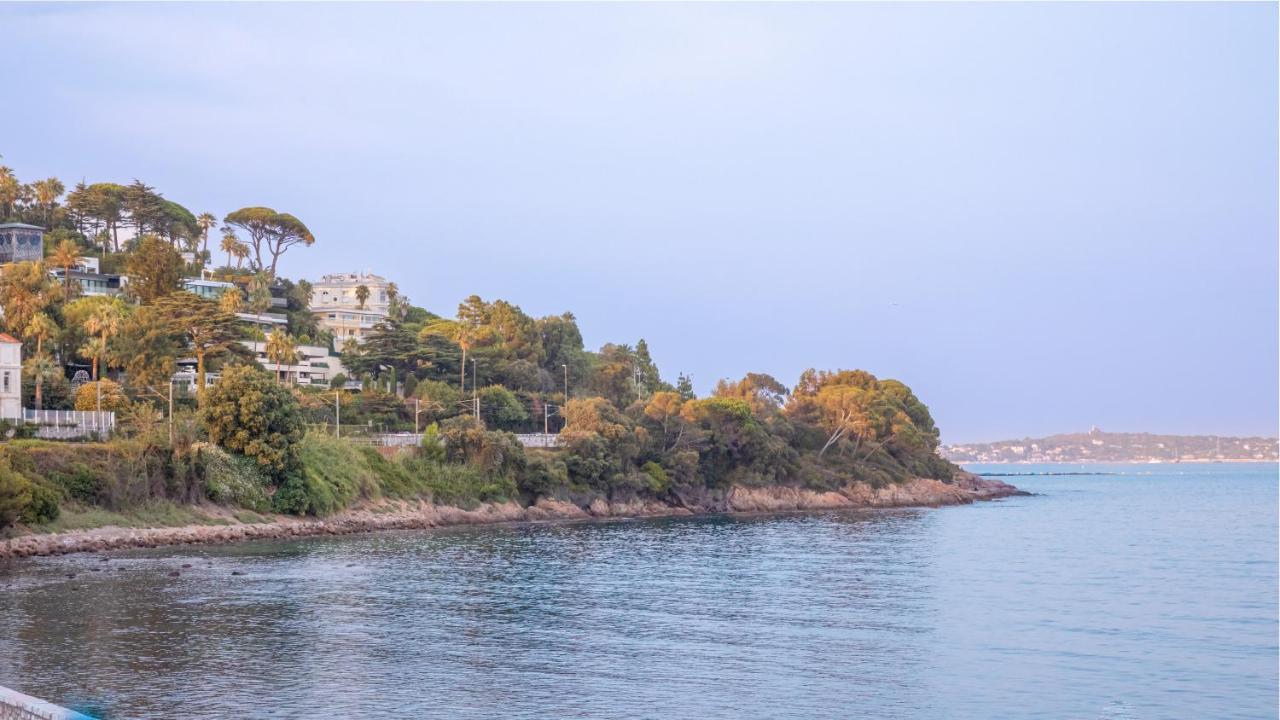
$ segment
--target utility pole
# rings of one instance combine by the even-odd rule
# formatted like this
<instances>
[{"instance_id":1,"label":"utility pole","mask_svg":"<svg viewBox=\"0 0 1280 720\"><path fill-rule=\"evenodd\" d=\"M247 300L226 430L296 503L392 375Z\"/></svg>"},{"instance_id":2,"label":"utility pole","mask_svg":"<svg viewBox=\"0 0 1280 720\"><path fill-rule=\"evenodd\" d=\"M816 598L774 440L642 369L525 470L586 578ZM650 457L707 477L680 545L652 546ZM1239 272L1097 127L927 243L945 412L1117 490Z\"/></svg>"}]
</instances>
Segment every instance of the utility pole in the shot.
<instances>
[{"instance_id":1,"label":"utility pole","mask_svg":"<svg viewBox=\"0 0 1280 720\"><path fill-rule=\"evenodd\" d=\"M549 435L549 415L550 405L544 402L544 435Z\"/></svg>"},{"instance_id":2,"label":"utility pole","mask_svg":"<svg viewBox=\"0 0 1280 720\"><path fill-rule=\"evenodd\" d=\"M168 406L169 440L171 449L174 441L173 408L173 392L174 382L172 376L169 383Z\"/></svg>"},{"instance_id":3,"label":"utility pole","mask_svg":"<svg viewBox=\"0 0 1280 720\"><path fill-rule=\"evenodd\" d=\"M478 423L480 419L480 412L477 379L477 366L476 359L472 357L473 373L473 391L474 413L474 417Z\"/></svg>"},{"instance_id":4,"label":"utility pole","mask_svg":"<svg viewBox=\"0 0 1280 720\"><path fill-rule=\"evenodd\" d=\"M340 439L340 404L341 390L335 392L335 437Z\"/></svg>"},{"instance_id":5,"label":"utility pole","mask_svg":"<svg viewBox=\"0 0 1280 720\"><path fill-rule=\"evenodd\" d=\"M420 433L419 425L420 405L420 399L415 397L415 435Z\"/></svg>"},{"instance_id":6,"label":"utility pole","mask_svg":"<svg viewBox=\"0 0 1280 720\"><path fill-rule=\"evenodd\" d=\"M567 405L569 398L568 373L568 369L567 364L562 364L564 371L564 401Z\"/></svg>"}]
</instances>

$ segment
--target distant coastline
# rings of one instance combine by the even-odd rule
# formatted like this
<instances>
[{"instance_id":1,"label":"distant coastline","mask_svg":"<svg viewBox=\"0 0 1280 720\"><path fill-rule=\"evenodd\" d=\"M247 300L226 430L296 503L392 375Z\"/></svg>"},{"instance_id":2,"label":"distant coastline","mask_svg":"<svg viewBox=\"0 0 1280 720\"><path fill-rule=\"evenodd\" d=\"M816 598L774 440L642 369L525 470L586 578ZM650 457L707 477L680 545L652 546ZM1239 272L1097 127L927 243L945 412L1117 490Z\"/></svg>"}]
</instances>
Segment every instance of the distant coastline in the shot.
<instances>
[{"instance_id":1,"label":"distant coastline","mask_svg":"<svg viewBox=\"0 0 1280 720\"><path fill-rule=\"evenodd\" d=\"M1060 463L1076 464L1083 463L1153 464L1252 462L1280 462L1280 439L1267 437L1191 436L1104 432L1095 427L1086 433L1059 434L1041 438L1025 438L984 443L944 444L939 450L943 457L954 463L1007 463L1011 464Z\"/></svg>"}]
</instances>

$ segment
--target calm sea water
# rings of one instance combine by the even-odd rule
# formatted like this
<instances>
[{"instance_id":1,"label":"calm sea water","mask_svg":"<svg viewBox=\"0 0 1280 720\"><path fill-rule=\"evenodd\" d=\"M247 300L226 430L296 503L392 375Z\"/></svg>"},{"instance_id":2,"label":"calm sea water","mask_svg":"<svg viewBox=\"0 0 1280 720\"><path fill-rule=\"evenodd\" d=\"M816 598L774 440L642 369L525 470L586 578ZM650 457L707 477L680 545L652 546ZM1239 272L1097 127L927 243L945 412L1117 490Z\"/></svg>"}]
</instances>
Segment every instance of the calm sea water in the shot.
<instances>
[{"instance_id":1,"label":"calm sea water","mask_svg":"<svg viewBox=\"0 0 1280 720\"><path fill-rule=\"evenodd\" d=\"M156 551L27 560L0 569L0 684L116 718L367 717L516 718L1274 718L1277 713L1277 467L1271 464L1084 467L1121 474L1018 477L1014 482L1039 495L947 509L499 527ZM998 472L1078 470L1080 466L998 466Z\"/></svg>"}]
</instances>

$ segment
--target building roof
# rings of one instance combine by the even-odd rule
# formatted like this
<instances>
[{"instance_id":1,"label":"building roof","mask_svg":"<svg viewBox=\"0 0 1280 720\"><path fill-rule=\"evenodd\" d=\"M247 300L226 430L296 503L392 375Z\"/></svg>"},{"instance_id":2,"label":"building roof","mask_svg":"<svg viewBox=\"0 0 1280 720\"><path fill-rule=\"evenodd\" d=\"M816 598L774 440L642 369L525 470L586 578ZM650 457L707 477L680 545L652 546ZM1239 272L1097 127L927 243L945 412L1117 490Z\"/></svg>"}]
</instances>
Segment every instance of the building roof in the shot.
<instances>
[{"instance_id":1,"label":"building roof","mask_svg":"<svg viewBox=\"0 0 1280 720\"><path fill-rule=\"evenodd\" d=\"M6 343L21 344L19 340L6 333L0 332L0 343Z\"/></svg>"},{"instance_id":2,"label":"building roof","mask_svg":"<svg viewBox=\"0 0 1280 720\"><path fill-rule=\"evenodd\" d=\"M44 227L22 223L4 223L0 225L0 229L9 229L14 228L39 230L43 233Z\"/></svg>"}]
</instances>

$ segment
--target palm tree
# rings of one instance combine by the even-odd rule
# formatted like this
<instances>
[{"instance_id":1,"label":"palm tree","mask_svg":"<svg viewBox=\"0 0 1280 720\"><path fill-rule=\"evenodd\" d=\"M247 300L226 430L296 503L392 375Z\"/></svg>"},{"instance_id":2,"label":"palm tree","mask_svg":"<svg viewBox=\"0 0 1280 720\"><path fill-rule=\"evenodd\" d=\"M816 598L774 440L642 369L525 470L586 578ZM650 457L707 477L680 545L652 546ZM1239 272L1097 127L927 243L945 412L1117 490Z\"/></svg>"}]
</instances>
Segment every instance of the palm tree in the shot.
<instances>
[{"instance_id":1,"label":"palm tree","mask_svg":"<svg viewBox=\"0 0 1280 720\"><path fill-rule=\"evenodd\" d=\"M217 219L212 213L204 212L198 216L196 220L201 232L200 238L202 243L201 252L207 252L207 247L209 231L217 224Z\"/></svg>"},{"instance_id":2,"label":"palm tree","mask_svg":"<svg viewBox=\"0 0 1280 720\"><path fill-rule=\"evenodd\" d=\"M60 370L60 366L56 363L45 353L39 353L26 361L25 368L26 373L34 378L35 383L34 390L34 399L37 410L43 408L42 388L44 379L53 377Z\"/></svg>"},{"instance_id":3,"label":"palm tree","mask_svg":"<svg viewBox=\"0 0 1280 720\"><path fill-rule=\"evenodd\" d=\"M230 268L232 260L232 256L236 253L236 247L240 244L238 239L234 233L230 228L223 228L223 236L219 248L227 254L227 267Z\"/></svg>"},{"instance_id":4,"label":"palm tree","mask_svg":"<svg viewBox=\"0 0 1280 720\"><path fill-rule=\"evenodd\" d=\"M36 354L41 354L43 350L43 342L52 338L58 333L59 327L48 315L42 312L37 312L31 318L24 331L26 337L35 339L37 344Z\"/></svg>"},{"instance_id":5,"label":"palm tree","mask_svg":"<svg viewBox=\"0 0 1280 720\"><path fill-rule=\"evenodd\" d=\"M0 166L0 220L6 219L12 215L14 206L21 194L21 184L12 169L6 166Z\"/></svg>"},{"instance_id":6,"label":"palm tree","mask_svg":"<svg viewBox=\"0 0 1280 720\"><path fill-rule=\"evenodd\" d=\"M52 214L58 198L64 193L66 187L55 177L51 177L44 180L36 181L33 185L36 201L45 211L45 227L52 230Z\"/></svg>"},{"instance_id":7,"label":"palm tree","mask_svg":"<svg viewBox=\"0 0 1280 720\"><path fill-rule=\"evenodd\" d=\"M365 308L365 304L370 295L370 290L366 285L360 284L355 290L355 294L358 304L359 309L363 310Z\"/></svg>"},{"instance_id":8,"label":"palm tree","mask_svg":"<svg viewBox=\"0 0 1280 720\"><path fill-rule=\"evenodd\" d=\"M296 356L296 344L293 338L279 329L275 329L267 336L265 347L266 354L277 366L276 372L277 378L277 383L280 383L280 366L291 364Z\"/></svg>"},{"instance_id":9,"label":"palm tree","mask_svg":"<svg viewBox=\"0 0 1280 720\"><path fill-rule=\"evenodd\" d=\"M420 333L420 338L434 335L444 337L458 345L462 352L460 372L460 390L465 394L466 361L467 353L478 341L481 335L481 328L472 324L443 318L434 321L425 326Z\"/></svg>"},{"instance_id":10,"label":"palm tree","mask_svg":"<svg viewBox=\"0 0 1280 720\"><path fill-rule=\"evenodd\" d=\"M227 313L233 315L240 312L243 307L243 298L240 291L237 287L233 287L224 291L219 299L219 305L222 310Z\"/></svg>"},{"instance_id":11,"label":"palm tree","mask_svg":"<svg viewBox=\"0 0 1280 720\"><path fill-rule=\"evenodd\" d=\"M95 309L91 315L84 320L84 329L92 338L80 351L85 354L92 355L92 380L97 381L99 374L100 358L105 355L109 339L119 331L121 323L121 317L119 307L113 303L104 303Z\"/></svg>"},{"instance_id":12,"label":"palm tree","mask_svg":"<svg viewBox=\"0 0 1280 720\"><path fill-rule=\"evenodd\" d=\"M70 276L71 268L78 264L81 256L79 245L74 240L64 239L57 246L48 261L56 267L61 267L64 271L64 302L69 299L71 278Z\"/></svg>"},{"instance_id":13,"label":"palm tree","mask_svg":"<svg viewBox=\"0 0 1280 720\"><path fill-rule=\"evenodd\" d=\"M233 253L236 258L236 268L239 269L241 268L245 259L249 257L250 251L250 247L246 242L238 241L234 244Z\"/></svg>"}]
</instances>

